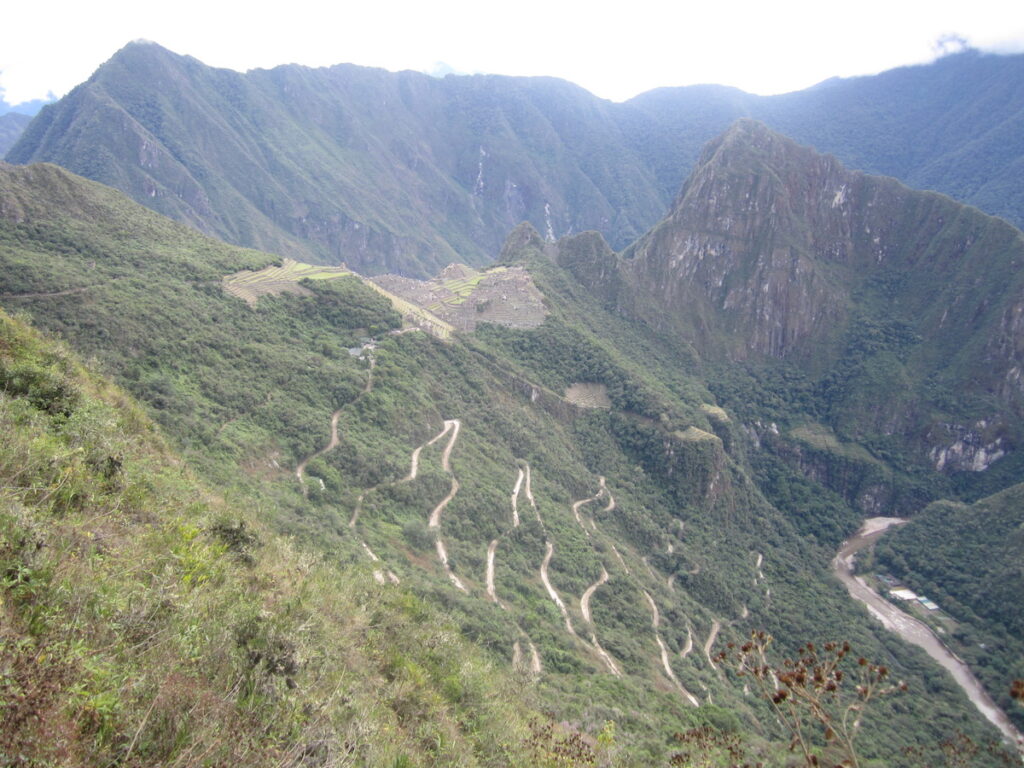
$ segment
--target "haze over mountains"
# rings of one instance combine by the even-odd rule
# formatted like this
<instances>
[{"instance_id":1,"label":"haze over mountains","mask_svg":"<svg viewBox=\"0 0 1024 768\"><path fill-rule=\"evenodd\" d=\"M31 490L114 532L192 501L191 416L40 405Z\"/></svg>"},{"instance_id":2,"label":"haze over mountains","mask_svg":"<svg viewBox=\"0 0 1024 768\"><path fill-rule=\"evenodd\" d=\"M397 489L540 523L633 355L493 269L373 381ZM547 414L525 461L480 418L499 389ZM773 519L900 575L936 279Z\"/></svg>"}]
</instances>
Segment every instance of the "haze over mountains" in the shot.
<instances>
[{"instance_id":1,"label":"haze over mountains","mask_svg":"<svg viewBox=\"0 0 1024 768\"><path fill-rule=\"evenodd\" d=\"M0 545L9 666L22 696L16 728L0 728L0 747L70 765L223 763L413 765L669 764L677 732L704 726L735 739L750 760L787 765L789 737L771 706L717 655L761 628L774 634L780 659L807 641L848 640L910 691L870 702L857 751L885 765L950 764L992 765L996 752L938 745L958 727L979 745L997 736L944 671L870 618L830 574L831 557L866 517L914 517L865 568L937 596L946 612L927 618L1020 727L1008 681L1024 677L1024 642L1017 631L1024 577L1014 556L1024 471L1024 235L1005 221L946 197L854 169L883 170L1022 217L1019 141L1024 58L958 54L935 63L763 99L720 87L665 89L612 105L562 81L481 76L436 78L345 66L228 73L149 44L132 44L29 126L7 157L28 166L0 165L0 302L90 360L89 369L0 316L0 416L13 438L0 446ZM810 747L831 765L843 759L842 745L824 738ZM37 712L61 712L62 742L48 738ZM375 281L293 259L396 274ZM152 458L157 428L177 450ZM716 745L683 759L710 761ZM239 245L221 243L159 213Z\"/></svg>"},{"instance_id":2,"label":"haze over mountains","mask_svg":"<svg viewBox=\"0 0 1024 768\"><path fill-rule=\"evenodd\" d=\"M348 65L315 70L292 65L242 74L213 68L150 43L133 43L117 53L85 83L42 114L7 155L11 163L50 161L124 191L142 204L234 243L328 263L344 262L364 273L396 272L423 278L456 259L478 266L496 252L510 227L525 219L550 239L591 229L602 232L614 249L628 245L661 217L695 160L701 146L739 117L751 116L858 169L895 176L916 187L938 190L1019 224L1024 218L1021 158L1024 56L995 56L968 52L872 77L830 81L802 92L762 98L719 86L659 89L620 104L603 101L564 80L486 76L434 78L414 72L393 73Z\"/></svg>"}]
</instances>

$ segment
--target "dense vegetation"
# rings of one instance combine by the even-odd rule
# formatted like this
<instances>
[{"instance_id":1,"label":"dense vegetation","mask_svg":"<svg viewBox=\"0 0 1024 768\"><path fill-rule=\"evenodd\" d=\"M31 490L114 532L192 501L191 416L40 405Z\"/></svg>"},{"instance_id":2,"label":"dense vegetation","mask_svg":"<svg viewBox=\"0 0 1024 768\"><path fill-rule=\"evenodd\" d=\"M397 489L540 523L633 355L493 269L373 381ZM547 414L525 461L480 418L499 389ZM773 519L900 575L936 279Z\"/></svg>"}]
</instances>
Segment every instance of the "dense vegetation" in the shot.
<instances>
[{"instance_id":1,"label":"dense vegetation","mask_svg":"<svg viewBox=\"0 0 1024 768\"><path fill-rule=\"evenodd\" d=\"M121 190L144 205L234 243L322 263L345 262L365 275L391 271L425 277L451 261L487 262L511 228L525 219L551 239L596 228L618 250L638 238L663 215L706 143L740 117L754 117L857 168L895 176L916 187L938 190L1020 225L1024 220L1021 126L1024 56L997 56L968 52L874 76L830 81L799 92L765 98L718 86L658 89L621 104L608 103L571 84L553 79L486 76L433 78L414 72L393 73L347 65L316 70L292 65L242 74L209 67L149 43L127 45L59 103L44 109L7 155L11 163L52 162Z\"/></svg>"},{"instance_id":2,"label":"dense vegetation","mask_svg":"<svg viewBox=\"0 0 1024 768\"><path fill-rule=\"evenodd\" d=\"M528 746L530 707L515 679L497 670L426 602L401 589L377 587L366 568L345 568L268 531L263 516L237 498L227 499L208 490L166 445L143 411L122 391L0 311L0 570L0 751L4 765L285 765L330 764L391 765L534 765Z\"/></svg>"},{"instance_id":3,"label":"dense vegetation","mask_svg":"<svg viewBox=\"0 0 1024 768\"><path fill-rule=\"evenodd\" d=\"M945 501L931 504L909 524L899 529L877 547L877 564L922 594L927 594L958 622L951 636L958 654L971 664L1001 706L1023 726L1024 711L1012 705L1008 680L1024 678L1024 617L1020 609L1020 597L1024 592L1024 568L1020 559L1024 541L1024 486L1018 484L1000 493L969 505Z\"/></svg>"},{"instance_id":4,"label":"dense vegetation","mask_svg":"<svg viewBox=\"0 0 1024 768\"><path fill-rule=\"evenodd\" d=\"M759 475L795 486L804 481L794 466L746 458L759 449L709 394L698 359L686 344L616 316L548 257L537 233L519 229L502 257L528 265L552 311L544 325L531 331L489 327L446 344L419 332L392 334L397 318L375 295L351 280L310 286L311 296L265 296L252 308L221 290L220 278L239 269L263 267L275 257L219 244L53 166L2 167L0 239L1 301L63 338L134 394L205 481L218 484L218 497L179 490L180 499L198 497L191 522L205 585L237 584L236 592L201 592L215 605L251 585L197 655L227 665L209 671L223 700L246 660L276 685L254 727L270 741L215 746L227 749L305 750L304 716L335 735L368 721L369 734L400 732L404 740L390 752L364 732L364 763L398 762L515 762L517 745L532 749L524 714L507 716L512 735L500 740L489 724L525 702L500 693L506 678L490 670L534 645L543 666L539 675L522 664L514 680L531 702L595 741L614 722L621 764L645 765L668 759L676 731L707 726L739 734L768 760L788 735L774 723L768 704L750 696L714 662L711 651L765 627L786 654L806 640L845 638L909 683L909 697L883 701L867 722L861 748L869 755L895 761L902 745L930 743L958 725L984 740L985 728L950 681L934 674L926 658L875 627L827 574L835 538L855 528L860 513L838 494L827 497L833 518L816 540L802 535L814 513L779 510L758 489ZM320 699L295 699L310 686L329 698L339 675L356 677L337 703L346 707L383 679L390 685L370 720L316 720ZM138 693L91 762L138 759L152 699ZM565 386L578 381L605 385L613 402L610 410L579 411L560 398ZM173 723L167 730L185 742L146 748L186 763L211 745ZM512 526L510 499L519 471L530 468L536 510L519 494L520 526ZM153 529L182 524L179 505L153 501ZM572 635L538 573L550 546L549 576L578 635ZM496 604L484 591L488 542L498 541L495 572ZM593 593L590 623L578 601L605 568L611 577ZM361 360L345 349L372 329L381 335ZM438 539L466 593L454 587L434 554ZM83 483L101 483L109 453L98 456ZM304 669L316 685L289 674L291 641ZM234 621L235 613L267 602L251 627ZM101 546L119 579L150 572L125 567ZM427 518L452 489L439 526L428 527ZM595 650L599 642L623 673L614 676ZM355 647L341 671L330 663L339 648ZM602 476L608 492L573 513L573 502L596 496ZM352 630L344 620L369 613L372 619ZM325 451L334 416L339 444ZM411 478L410 456L418 448L419 472ZM189 474L169 461L171 479ZM110 683L128 696L125 676ZM177 629L159 636L182 644ZM157 554L172 558L176 539ZM495 701L477 712L481 695ZM681 688L700 698L693 708Z\"/></svg>"}]
</instances>

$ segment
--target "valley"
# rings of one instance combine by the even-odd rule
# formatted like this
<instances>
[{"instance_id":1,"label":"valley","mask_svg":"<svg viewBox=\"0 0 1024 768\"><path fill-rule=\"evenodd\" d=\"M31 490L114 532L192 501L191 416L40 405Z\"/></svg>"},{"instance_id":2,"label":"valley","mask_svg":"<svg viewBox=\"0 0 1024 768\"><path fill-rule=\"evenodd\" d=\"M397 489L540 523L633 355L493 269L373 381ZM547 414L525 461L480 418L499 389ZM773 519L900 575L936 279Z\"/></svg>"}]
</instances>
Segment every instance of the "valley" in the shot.
<instances>
[{"instance_id":1,"label":"valley","mask_svg":"<svg viewBox=\"0 0 1024 768\"><path fill-rule=\"evenodd\" d=\"M1008 741L1024 752L1024 735L1014 725L1003 710L998 707L964 662L952 653L930 628L882 597L855 574L855 556L861 550L872 545L890 526L908 522L897 518L872 518L841 548L833 561L833 571L846 587L852 597L867 606L870 612L888 629L909 642L922 648L946 670L950 673L982 714L999 728Z\"/></svg>"},{"instance_id":2,"label":"valley","mask_svg":"<svg viewBox=\"0 0 1024 768\"><path fill-rule=\"evenodd\" d=\"M1024 428L1024 235L1010 224L937 194L847 167L747 116L760 110L805 142L825 129L810 113L889 80L1018 64L979 56L769 99L738 97L717 135L683 126L693 91L657 92L614 106L558 81L483 77L433 79L354 68L218 71L150 45L131 45L26 129L11 158L61 160L98 181L47 163L0 166L0 421L11 438L0 447L0 661L0 702L35 712L0 730L0 746L65 765L671 765L682 733L735 737L752 762L791 765L792 728L776 711L783 673L763 698L729 660L757 632L770 639L773 664L815 644L846 643L907 687L869 702L857 748L865 765L987 765L1024 723L1010 683L1023 677L1019 559ZM854 572L854 556L935 597L955 619L942 642L871 590ZM87 137L58 127L101 125L114 114L127 128L102 135L102 162L81 159ZM854 128L824 132L876 170L886 143L862 141ZM804 713L810 749L824 764L843 761L840 747ZM186 124L224 153L186 152ZM904 163L905 178L936 173L937 158ZM149 78L173 75L182 92L139 89ZM953 731L987 751L949 752ZM933 145L941 157L968 151L945 137ZM848 679L827 705L855 695ZM558 762L571 743L579 762Z\"/></svg>"}]
</instances>

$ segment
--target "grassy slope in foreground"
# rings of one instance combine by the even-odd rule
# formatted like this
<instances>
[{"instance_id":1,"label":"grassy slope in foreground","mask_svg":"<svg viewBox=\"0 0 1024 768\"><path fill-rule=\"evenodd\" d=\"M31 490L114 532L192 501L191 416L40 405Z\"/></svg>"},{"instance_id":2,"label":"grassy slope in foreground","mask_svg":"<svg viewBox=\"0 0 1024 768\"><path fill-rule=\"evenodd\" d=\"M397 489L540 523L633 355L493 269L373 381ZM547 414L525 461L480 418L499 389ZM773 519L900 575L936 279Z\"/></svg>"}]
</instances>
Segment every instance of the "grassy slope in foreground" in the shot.
<instances>
[{"instance_id":1,"label":"grassy slope in foreground","mask_svg":"<svg viewBox=\"0 0 1024 768\"><path fill-rule=\"evenodd\" d=\"M311 756L330 765L344 758L363 765L522 765L528 707L513 690L511 679L491 667L427 606L402 589L376 587L364 569L341 569L267 532L242 504L227 502L203 488L126 394L81 366L66 352L0 311L0 564L4 576L0 589L0 707L3 711L0 750L14 765L297 764Z\"/></svg>"}]
</instances>

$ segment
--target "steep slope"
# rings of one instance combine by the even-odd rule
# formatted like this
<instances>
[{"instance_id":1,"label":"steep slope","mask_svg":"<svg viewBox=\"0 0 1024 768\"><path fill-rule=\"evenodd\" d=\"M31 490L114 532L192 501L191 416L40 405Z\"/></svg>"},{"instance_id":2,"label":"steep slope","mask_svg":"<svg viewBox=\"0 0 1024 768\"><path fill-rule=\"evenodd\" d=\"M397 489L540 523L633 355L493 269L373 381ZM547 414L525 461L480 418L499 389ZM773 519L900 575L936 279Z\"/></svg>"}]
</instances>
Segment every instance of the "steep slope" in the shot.
<instances>
[{"instance_id":1,"label":"steep slope","mask_svg":"<svg viewBox=\"0 0 1024 768\"><path fill-rule=\"evenodd\" d=\"M836 160L800 146L753 121L742 120L707 147L666 219L617 258L590 237L565 244L561 262L605 301L665 332L680 333L693 342L705 359L739 361L766 370L783 365L801 378L807 416L824 417L843 439L862 441L884 435L903 437L917 462L944 471L986 469L1016 446L1024 399L1020 376L1024 366L1024 235L1005 223L936 194L915 192L892 179L848 171Z\"/></svg>"},{"instance_id":2,"label":"steep slope","mask_svg":"<svg viewBox=\"0 0 1024 768\"><path fill-rule=\"evenodd\" d=\"M1020 554L1024 545L1024 485L1018 485L969 505L946 502L933 503L909 524L898 529L878 547L877 565L918 592L932 598L942 609L956 620L951 633L957 653L975 667L999 703L1024 726L1024 713L1012 706L1007 680L1024 679L1024 620L1020 608L1020 595L1024 593L1024 576Z\"/></svg>"},{"instance_id":3,"label":"steep slope","mask_svg":"<svg viewBox=\"0 0 1024 768\"><path fill-rule=\"evenodd\" d=\"M788 737L776 727L765 703L745 695L714 659L720 649L766 627L787 650L805 639L849 638L864 655L885 660L915 693L899 706L879 705L864 743L868 755L890 755L910 738L933 742L948 721L964 722L981 739L985 729L953 686L851 606L828 572L833 542L803 538L794 522L766 501L752 480L740 434L697 377L685 347L609 314L548 256L544 241L527 225L516 230L503 252L504 266L528 269L552 311L539 327L518 329L486 324L444 342L419 332L387 333L398 321L377 295L348 278L305 283L309 295L264 295L252 306L222 289L222 276L268 265L275 257L222 245L146 210L114 192L50 166L0 167L2 305L17 308L94 358L136 394L203 475L262 515L269 530L293 536L293 547L403 590L451 615L463 634L500 664L518 669L523 691L581 731L598 734L609 719L617 723L628 764L651 764L666 755L666 734L707 723L744 731L768 753ZM422 678L406 651L382 659L397 690ZM607 392L607 408L580 408L561 395L578 383ZM444 694L472 711L478 690L452 679ZM459 650L434 637L423 648L448 662ZM375 325L379 335L354 358L346 350ZM519 526L515 526L510 499L518 485ZM580 603L603 572L608 580ZM920 717L918 702L927 701L931 717Z\"/></svg>"},{"instance_id":4,"label":"steep slope","mask_svg":"<svg viewBox=\"0 0 1024 768\"><path fill-rule=\"evenodd\" d=\"M433 78L413 72L394 73L346 65L322 69L285 66L243 74L211 68L154 44L129 44L59 103L45 108L8 154L11 163L50 161L117 188L155 210L234 243L276 251L302 261L348 265L365 274L391 272L425 278L454 260L480 266L519 220L529 220L548 240L591 229L601 231L615 248L623 248L659 220L706 143L739 117L751 116L839 158L849 166L899 177L912 186L936 189L1018 223L1024 222L1023 174L1024 56L995 56L969 52L871 77L835 80L789 95L761 97L718 86L660 89L618 105L604 101L568 83L552 79L485 76Z\"/></svg>"},{"instance_id":5,"label":"steep slope","mask_svg":"<svg viewBox=\"0 0 1024 768\"><path fill-rule=\"evenodd\" d=\"M200 765L302 765L310 762L353 765L525 765L531 761L528 720L532 708L510 675L492 665L427 604L393 586L377 589L365 569L337 567L269 531L249 498L227 501L203 486L128 395L78 362L73 355L0 310L0 574L1 753L9 766Z\"/></svg>"},{"instance_id":6,"label":"steep slope","mask_svg":"<svg viewBox=\"0 0 1024 768\"><path fill-rule=\"evenodd\" d=\"M212 68L152 44L130 44L52 109L46 109L10 155L11 162L50 161L122 190L153 209L238 244L278 251L307 260L347 264L364 273L398 272L426 277L452 261L481 262L498 248L506 232L525 217L557 234L599 227L625 243L639 234L662 204L639 163L622 158L624 141L608 113L609 105L564 81L485 77L436 79L408 71L398 74L346 65L316 70L291 65L241 74Z\"/></svg>"}]
</instances>

